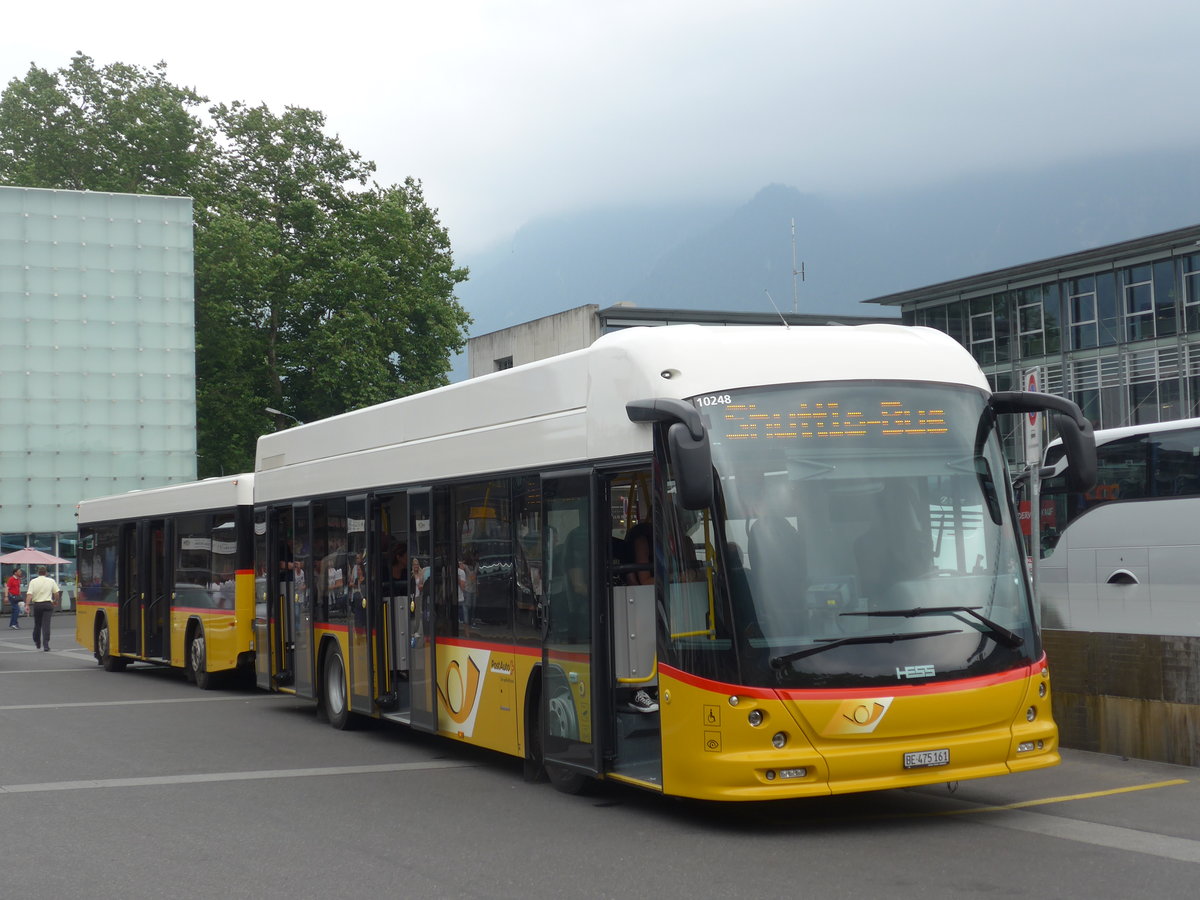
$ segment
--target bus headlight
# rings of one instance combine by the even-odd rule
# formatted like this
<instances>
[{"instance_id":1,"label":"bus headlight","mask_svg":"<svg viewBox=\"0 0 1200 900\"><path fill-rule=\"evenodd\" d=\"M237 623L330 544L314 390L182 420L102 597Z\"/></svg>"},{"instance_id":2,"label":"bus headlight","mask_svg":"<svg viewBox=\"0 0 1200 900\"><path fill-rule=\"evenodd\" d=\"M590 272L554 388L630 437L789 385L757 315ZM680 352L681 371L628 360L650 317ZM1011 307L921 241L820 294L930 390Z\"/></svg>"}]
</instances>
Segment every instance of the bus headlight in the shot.
<instances>
[{"instance_id":1,"label":"bus headlight","mask_svg":"<svg viewBox=\"0 0 1200 900\"><path fill-rule=\"evenodd\" d=\"M773 747L777 749L781 749L785 747L787 743L787 734L781 731L774 734L771 740Z\"/></svg>"},{"instance_id":2,"label":"bus headlight","mask_svg":"<svg viewBox=\"0 0 1200 900\"><path fill-rule=\"evenodd\" d=\"M757 727L761 725L764 719L764 716L761 710L753 710L748 715L748 722L753 727Z\"/></svg>"},{"instance_id":3,"label":"bus headlight","mask_svg":"<svg viewBox=\"0 0 1200 900\"><path fill-rule=\"evenodd\" d=\"M1036 719L1037 715L1037 710L1035 706L1031 706L1026 710L1026 715L1027 721L1032 722Z\"/></svg>"},{"instance_id":4,"label":"bus headlight","mask_svg":"<svg viewBox=\"0 0 1200 900\"><path fill-rule=\"evenodd\" d=\"M1045 698L1047 693L1047 687L1045 682L1040 682L1038 688L1039 698Z\"/></svg>"}]
</instances>

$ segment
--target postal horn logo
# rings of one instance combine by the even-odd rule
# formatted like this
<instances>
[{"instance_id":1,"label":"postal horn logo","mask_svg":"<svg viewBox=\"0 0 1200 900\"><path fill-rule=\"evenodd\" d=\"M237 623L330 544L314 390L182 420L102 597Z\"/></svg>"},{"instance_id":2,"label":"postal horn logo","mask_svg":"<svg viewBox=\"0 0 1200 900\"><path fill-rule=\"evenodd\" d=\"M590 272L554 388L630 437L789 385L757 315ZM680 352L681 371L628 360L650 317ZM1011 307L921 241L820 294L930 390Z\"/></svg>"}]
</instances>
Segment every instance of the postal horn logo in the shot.
<instances>
[{"instance_id":1,"label":"postal horn logo","mask_svg":"<svg viewBox=\"0 0 1200 900\"><path fill-rule=\"evenodd\" d=\"M872 733L883 719L892 703L893 697L880 697L876 698L860 698L843 701L838 707L828 723L821 733L825 736L843 736Z\"/></svg>"},{"instance_id":2,"label":"postal horn logo","mask_svg":"<svg viewBox=\"0 0 1200 900\"><path fill-rule=\"evenodd\" d=\"M483 673L487 670L489 651L468 650L456 654L448 660L437 683L441 713L453 723L449 730L458 731L468 737L472 735L484 683Z\"/></svg>"}]
</instances>

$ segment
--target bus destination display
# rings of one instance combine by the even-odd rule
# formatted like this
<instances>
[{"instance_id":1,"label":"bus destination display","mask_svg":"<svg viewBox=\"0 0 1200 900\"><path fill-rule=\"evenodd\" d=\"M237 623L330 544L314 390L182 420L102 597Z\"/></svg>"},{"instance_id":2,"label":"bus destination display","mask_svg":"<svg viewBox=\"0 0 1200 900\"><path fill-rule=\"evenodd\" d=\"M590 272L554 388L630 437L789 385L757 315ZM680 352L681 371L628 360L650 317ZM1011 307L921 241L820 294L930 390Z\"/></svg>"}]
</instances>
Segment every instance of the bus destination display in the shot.
<instances>
[{"instance_id":1,"label":"bus destination display","mask_svg":"<svg viewBox=\"0 0 1200 900\"><path fill-rule=\"evenodd\" d=\"M767 406L762 400L743 402L729 397L730 402L721 405L719 421L713 423L727 440L790 440L855 438L871 440L875 438L900 438L949 434L946 411L939 408L923 408L900 401L882 400L870 408L833 401L803 402L788 404L791 408Z\"/></svg>"}]
</instances>

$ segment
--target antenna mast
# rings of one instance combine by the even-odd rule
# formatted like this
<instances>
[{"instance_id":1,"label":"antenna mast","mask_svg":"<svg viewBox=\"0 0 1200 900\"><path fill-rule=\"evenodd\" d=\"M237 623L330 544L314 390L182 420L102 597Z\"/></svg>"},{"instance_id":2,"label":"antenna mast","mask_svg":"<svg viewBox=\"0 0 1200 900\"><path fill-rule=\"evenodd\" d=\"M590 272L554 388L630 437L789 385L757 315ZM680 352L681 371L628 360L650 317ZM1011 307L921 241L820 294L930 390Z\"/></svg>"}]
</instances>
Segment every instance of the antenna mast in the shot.
<instances>
[{"instance_id":1,"label":"antenna mast","mask_svg":"<svg viewBox=\"0 0 1200 900\"><path fill-rule=\"evenodd\" d=\"M797 275L802 282L805 275L803 262L799 263L801 268L797 269L797 259L796 236L795 219L791 218L792 272L793 312L798 314L798 286Z\"/></svg>"}]
</instances>

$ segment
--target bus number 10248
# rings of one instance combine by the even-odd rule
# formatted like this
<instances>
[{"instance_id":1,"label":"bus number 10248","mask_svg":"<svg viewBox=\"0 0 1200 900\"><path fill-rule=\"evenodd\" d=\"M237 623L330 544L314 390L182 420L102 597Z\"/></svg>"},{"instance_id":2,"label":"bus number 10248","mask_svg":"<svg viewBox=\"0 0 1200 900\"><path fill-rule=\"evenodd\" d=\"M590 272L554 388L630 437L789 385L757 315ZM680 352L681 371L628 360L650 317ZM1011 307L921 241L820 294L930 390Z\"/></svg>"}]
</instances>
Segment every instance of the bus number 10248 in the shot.
<instances>
[{"instance_id":1,"label":"bus number 10248","mask_svg":"<svg viewBox=\"0 0 1200 900\"><path fill-rule=\"evenodd\" d=\"M703 407L724 406L732 403L732 397L726 393L721 395L710 395L698 397L696 402L699 407Z\"/></svg>"}]
</instances>

